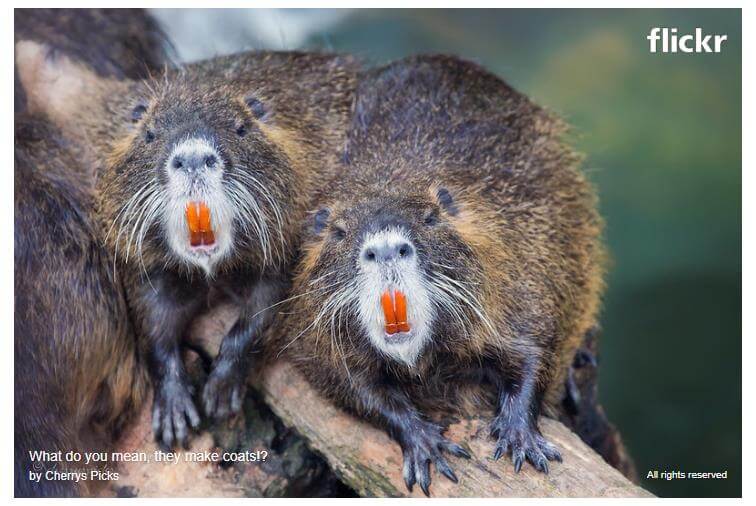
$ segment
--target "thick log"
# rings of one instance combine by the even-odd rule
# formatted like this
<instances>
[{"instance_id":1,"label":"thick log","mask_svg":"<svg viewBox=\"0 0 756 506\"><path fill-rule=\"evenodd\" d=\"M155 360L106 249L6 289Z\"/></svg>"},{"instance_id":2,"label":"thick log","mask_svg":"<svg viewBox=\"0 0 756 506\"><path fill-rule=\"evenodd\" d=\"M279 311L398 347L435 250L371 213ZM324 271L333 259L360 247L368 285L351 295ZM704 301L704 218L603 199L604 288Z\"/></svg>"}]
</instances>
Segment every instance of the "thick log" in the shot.
<instances>
[{"instance_id":1,"label":"thick log","mask_svg":"<svg viewBox=\"0 0 756 506\"><path fill-rule=\"evenodd\" d=\"M205 463L166 464L152 461L144 463L126 463L119 466L120 479L104 489L102 495L153 497L207 497L348 495L353 491L362 496L423 496L418 487L409 495L401 476L401 450L385 432L351 416L321 397L293 367L285 363L276 363L264 370L257 388L248 394L242 414L226 424L203 427L203 432L192 440L191 451L268 450L269 456L265 462L236 464L227 467ZM457 486L434 472L430 495L454 497L592 497L651 496L648 492L634 485L607 463L575 434L557 420L541 419L540 426L545 435L560 448L565 463L551 463L549 476L538 473L527 464L516 475L507 456L496 463L491 457L493 449L485 421L474 419L451 425L448 436L463 445L474 456L471 461L448 457L460 481ZM221 305L202 318L192 329L190 337L195 346L214 355L222 338L239 314L233 307ZM118 450L152 452L157 449L152 437L148 403L131 431L122 440ZM588 379L577 377L581 405L596 404L594 370ZM198 388L202 383L204 373L199 360L190 353L187 358ZM336 477L349 487L341 487Z\"/></svg>"},{"instance_id":2,"label":"thick log","mask_svg":"<svg viewBox=\"0 0 756 506\"><path fill-rule=\"evenodd\" d=\"M632 483L558 421L542 418L540 424L543 434L560 449L564 462L551 464L548 476L538 472L526 464L518 475L506 457L497 462L492 459L493 445L488 436L487 424L478 419L466 420L451 426L448 431L449 437L463 446L474 456L471 460L448 457L459 479L456 485L434 472L430 495L437 497L651 497L650 493ZM402 456L400 448L385 432L349 415L322 398L290 364L278 363L268 369L262 383L266 401L285 423L297 429L315 450L322 454L342 480L362 496L423 496L418 486L410 494L404 484L401 471Z\"/></svg>"}]
</instances>

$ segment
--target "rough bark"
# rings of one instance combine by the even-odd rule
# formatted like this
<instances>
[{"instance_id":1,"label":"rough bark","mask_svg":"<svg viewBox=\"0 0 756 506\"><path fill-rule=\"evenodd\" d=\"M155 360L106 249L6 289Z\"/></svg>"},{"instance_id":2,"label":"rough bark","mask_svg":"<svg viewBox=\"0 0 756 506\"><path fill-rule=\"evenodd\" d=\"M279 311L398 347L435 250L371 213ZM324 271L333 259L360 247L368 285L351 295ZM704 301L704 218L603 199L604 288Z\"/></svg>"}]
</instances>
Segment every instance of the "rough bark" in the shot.
<instances>
[{"instance_id":1,"label":"rough bark","mask_svg":"<svg viewBox=\"0 0 756 506\"><path fill-rule=\"evenodd\" d=\"M460 483L454 484L435 473L430 495L444 497L643 497L652 495L633 484L558 421L542 418L540 424L543 434L560 448L565 463L552 463L549 475L544 475L525 465L519 474L514 473L511 463L504 459L497 462L492 459L493 444L488 437L488 425L479 419L465 420L450 427L447 434L473 454L472 460L449 457ZM323 455L342 480L362 496L423 496L418 486L412 494L407 491L401 475L401 450L386 433L348 415L320 397L299 373L288 364L279 363L268 369L263 381L264 397L274 411L286 424L296 427L313 448Z\"/></svg>"},{"instance_id":2,"label":"rough bark","mask_svg":"<svg viewBox=\"0 0 756 506\"><path fill-rule=\"evenodd\" d=\"M154 462L121 464L121 478L103 489L103 495L154 497L340 496L357 494L363 496L423 496L418 487L409 495L401 476L401 451L386 433L352 417L321 397L293 367L280 362L266 369L257 388L248 393L242 414L224 424L203 427L202 434L192 440L191 451L264 450L270 452L264 462L225 465L184 462L172 464ZM537 473L528 464L516 475L508 458L495 462L491 457L493 447L484 420L465 420L450 427L447 435L468 449L475 456L469 461L449 457L459 480L457 486L434 472L430 495L455 497L606 496L651 496L648 492L634 485L560 422L543 418L540 423L543 432L562 452L564 463L551 463L549 476ZM593 363L588 367L577 361L573 371L577 396L566 404L561 418L586 440L592 438L604 456L618 455L616 462L632 471L632 466L616 431L606 420L596 398L596 371ZM218 307L194 326L190 341L212 355L237 314L233 307ZM119 446L119 451L153 451L157 449L151 435L149 404ZM204 370L195 354L189 354L187 358L198 386L203 382ZM586 336L587 350L595 352L595 336Z\"/></svg>"}]
</instances>

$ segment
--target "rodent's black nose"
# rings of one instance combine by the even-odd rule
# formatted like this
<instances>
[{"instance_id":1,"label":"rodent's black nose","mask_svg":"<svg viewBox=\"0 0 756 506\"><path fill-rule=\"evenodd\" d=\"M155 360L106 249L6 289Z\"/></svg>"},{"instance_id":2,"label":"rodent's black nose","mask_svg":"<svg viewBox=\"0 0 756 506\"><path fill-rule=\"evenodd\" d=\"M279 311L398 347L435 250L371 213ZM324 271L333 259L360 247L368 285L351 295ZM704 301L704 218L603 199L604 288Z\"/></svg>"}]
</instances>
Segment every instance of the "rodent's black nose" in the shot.
<instances>
[{"instance_id":1,"label":"rodent's black nose","mask_svg":"<svg viewBox=\"0 0 756 506\"><path fill-rule=\"evenodd\" d=\"M379 246L373 246L366 248L363 254L364 259L369 262L385 262L394 260L410 258L414 253L414 248L407 242L402 242L390 245L386 244Z\"/></svg>"},{"instance_id":2,"label":"rodent's black nose","mask_svg":"<svg viewBox=\"0 0 756 506\"><path fill-rule=\"evenodd\" d=\"M169 161L168 166L175 170L179 170L191 173L207 169L216 169L220 164L219 158L215 152L208 150L184 150L180 152L174 152Z\"/></svg>"}]
</instances>

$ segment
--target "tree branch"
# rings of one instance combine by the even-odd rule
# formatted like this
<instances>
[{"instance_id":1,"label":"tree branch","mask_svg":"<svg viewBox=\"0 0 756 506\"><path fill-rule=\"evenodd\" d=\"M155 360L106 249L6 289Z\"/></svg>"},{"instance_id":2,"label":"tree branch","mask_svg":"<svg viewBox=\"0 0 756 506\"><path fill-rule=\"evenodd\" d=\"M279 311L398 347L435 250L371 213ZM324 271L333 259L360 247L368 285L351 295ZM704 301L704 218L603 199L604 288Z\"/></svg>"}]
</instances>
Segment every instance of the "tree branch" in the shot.
<instances>
[{"instance_id":1,"label":"tree branch","mask_svg":"<svg viewBox=\"0 0 756 506\"><path fill-rule=\"evenodd\" d=\"M383 431L340 410L317 393L295 368L286 363L276 363L265 370L258 386L262 396L254 392L248 395L242 414L229 424L209 428L212 437L205 432L192 441L192 451L211 450L216 447L242 449L263 449L271 451L267 463L239 464L226 468L213 464L128 463L121 466L122 478L106 489L103 495L176 496L298 496L344 494L334 483L335 479L323 462L303 446L301 437L310 448L321 454L338 477L361 496L423 496L418 486L411 495L406 489L401 474L401 452L399 446ZM545 436L560 448L564 463L551 463L549 476L539 473L527 464L516 475L508 456L495 463L492 458L493 447L485 420L473 419L452 425L447 432L450 438L464 446L473 456L472 460L448 458L460 481L456 485L434 472L430 495L454 497L648 497L650 493L634 485L560 422L542 418L539 424ZM229 306L220 306L198 321L191 332L191 341L213 353L239 313ZM120 451L152 451L156 448L152 439L148 403L136 424L120 444ZM282 427L278 419L299 434L293 434ZM196 360L192 369L201 377ZM592 388L596 383L588 380L585 385Z\"/></svg>"},{"instance_id":2,"label":"tree branch","mask_svg":"<svg viewBox=\"0 0 756 506\"><path fill-rule=\"evenodd\" d=\"M473 454L472 460L448 457L460 483L455 485L435 472L431 489L431 496L445 497L650 497L650 493L633 484L559 422L542 417L540 426L545 436L560 449L565 463L552 463L549 475L544 475L525 465L519 474L514 474L512 463L505 458L497 462L492 460L493 446L488 436L487 424L477 419L464 421L451 426L448 432L451 439L461 444ZM418 486L410 495L401 476L402 459L400 447L384 432L350 416L321 397L291 365L278 362L265 373L262 385L266 401L285 423L297 429L313 448L322 454L343 481L363 496L423 496Z\"/></svg>"}]
</instances>

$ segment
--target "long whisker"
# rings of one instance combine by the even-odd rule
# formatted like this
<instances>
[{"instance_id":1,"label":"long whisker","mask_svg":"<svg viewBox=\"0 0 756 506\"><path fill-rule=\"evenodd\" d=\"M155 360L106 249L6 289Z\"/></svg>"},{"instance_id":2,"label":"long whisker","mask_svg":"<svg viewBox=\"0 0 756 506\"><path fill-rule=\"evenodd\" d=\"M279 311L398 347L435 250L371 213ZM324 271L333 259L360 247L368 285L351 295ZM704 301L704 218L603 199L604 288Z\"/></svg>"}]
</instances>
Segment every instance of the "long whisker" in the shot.
<instances>
[{"instance_id":1,"label":"long whisker","mask_svg":"<svg viewBox=\"0 0 756 506\"><path fill-rule=\"evenodd\" d=\"M132 221L135 220L137 213L132 213L132 210L144 207L145 203L155 196L157 187L155 179L149 181L126 202L114 219L109 231L105 238L105 242L114 228L118 224L118 232L115 241L113 264L113 273L115 278L117 270L117 261L121 235L129 228ZM127 257L126 261L128 261L128 246L127 249Z\"/></svg>"},{"instance_id":2,"label":"long whisker","mask_svg":"<svg viewBox=\"0 0 756 506\"><path fill-rule=\"evenodd\" d=\"M314 326L316 325L318 321L317 316L307 327L300 332L291 340L284 346L279 350L278 357L286 349L290 346L297 340ZM343 280L330 285L317 289L290 297L288 300L290 300L304 296L313 293L324 291L338 286L344 284Z\"/></svg>"},{"instance_id":3,"label":"long whisker","mask_svg":"<svg viewBox=\"0 0 756 506\"><path fill-rule=\"evenodd\" d=\"M272 212L275 223L279 241L279 261L286 256L286 238L283 232L284 221L283 214L280 205L263 183L253 175L251 170L246 170L242 167L233 167L229 173L231 177L254 188L259 195L264 199L267 204L267 208ZM264 216L259 206L254 202L261 217Z\"/></svg>"},{"instance_id":4,"label":"long whisker","mask_svg":"<svg viewBox=\"0 0 756 506\"><path fill-rule=\"evenodd\" d=\"M480 321L491 333L495 333L495 329L482 305L478 299L468 286L436 270L433 273L433 277L430 281L438 288L469 308L476 315Z\"/></svg>"}]
</instances>

